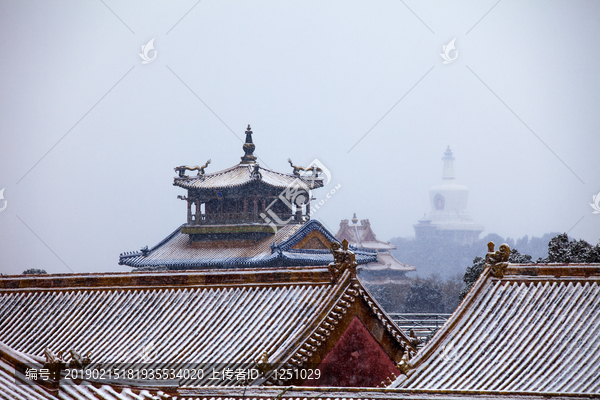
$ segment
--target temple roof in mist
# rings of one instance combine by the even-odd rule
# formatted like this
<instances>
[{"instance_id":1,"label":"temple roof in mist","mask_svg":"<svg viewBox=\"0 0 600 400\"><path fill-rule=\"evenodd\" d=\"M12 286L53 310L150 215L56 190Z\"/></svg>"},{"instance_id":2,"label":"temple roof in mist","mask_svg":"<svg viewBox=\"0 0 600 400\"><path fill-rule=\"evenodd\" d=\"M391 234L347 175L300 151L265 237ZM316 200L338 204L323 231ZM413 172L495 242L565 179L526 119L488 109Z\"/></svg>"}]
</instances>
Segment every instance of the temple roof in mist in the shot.
<instances>
[{"instance_id":1,"label":"temple roof in mist","mask_svg":"<svg viewBox=\"0 0 600 400\"><path fill-rule=\"evenodd\" d=\"M347 220L342 220L336 238L340 240L348 240L350 244L359 249L373 250L377 252L377 261L369 263L361 269L367 273L360 276L372 283L389 283L395 272L401 272L403 277L405 272L412 271L416 271L415 267L398 261L391 253L390 250L397 249L395 245L377 239L375 232L374 232L368 219L362 219L358 225L358 219L355 212L351 223Z\"/></svg>"},{"instance_id":2,"label":"temple roof in mist","mask_svg":"<svg viewBox=\"0 0 600 400\"><path fill-rule=\"evenodd\" d=\"M371 227L370 222L368 219L361 220L359 225L355 212L354 214L351 225L348 220L342 220L336 237L341 240L345 239L358 248L362 248L376 250L388 250L395 249L396 246L387 242L378 240L374 232Z\"/></svg>"}]
</instances>

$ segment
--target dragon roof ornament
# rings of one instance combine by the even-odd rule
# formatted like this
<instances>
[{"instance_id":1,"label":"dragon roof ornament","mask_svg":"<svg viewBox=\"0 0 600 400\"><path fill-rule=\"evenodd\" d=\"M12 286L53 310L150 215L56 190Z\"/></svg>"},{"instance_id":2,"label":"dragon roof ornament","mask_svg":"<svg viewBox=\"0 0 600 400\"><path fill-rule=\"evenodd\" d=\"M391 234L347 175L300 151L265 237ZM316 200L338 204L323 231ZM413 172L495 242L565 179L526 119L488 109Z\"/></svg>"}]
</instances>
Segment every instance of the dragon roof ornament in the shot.
<instances>
[{"instance_id":1,"label":"dragon roof ornament","mask_svg":"<svg viewBox=\"0 0 600 400\"><path fill-rule=\"evenodd\" d=\"M503 278L505 269L508 265L508 261L510 254L510 249L508 245L504 244L500 245L498 251L494 252L494 248L495 246L493 242L488 242L488 252L485 257L485 263L486 267L490 267L492 276L499 278Z\"/></svg>"},{"instance_id":2,"label":"dragon roof ornament","mask_svg":"<svg viewBox=\"0 0 600 400\"><path fill-rule=\"evenodd\" d=\"M205 174L205 170L211 162L210 158L203 166L197 166L197 165L192 167L184 165L183 166L179 166L174 168L175 172L177 172L179 176L177 177L185 179L189 179L189 176L185 175L186 170L191 170L189 171L197 170L198 172L198 176L202 176Z\"/></svg>"},{"instance_id":3,"label":"dragon roof ornament","mask_svg":"<svg viewBox=\"0 0 600 400\"><path fill-rule=\"evenodd\" d=\"M291 159L289 158L288 157L288 162L293 169L293 173L296 177L300 177L301 176L301 172L300 171L306 172L311 171L315 179L319 176L319 173L323 172L322 169L316 166L312 166L307 168L299 166L294 165Z\"/></svg>"}]
</instances>

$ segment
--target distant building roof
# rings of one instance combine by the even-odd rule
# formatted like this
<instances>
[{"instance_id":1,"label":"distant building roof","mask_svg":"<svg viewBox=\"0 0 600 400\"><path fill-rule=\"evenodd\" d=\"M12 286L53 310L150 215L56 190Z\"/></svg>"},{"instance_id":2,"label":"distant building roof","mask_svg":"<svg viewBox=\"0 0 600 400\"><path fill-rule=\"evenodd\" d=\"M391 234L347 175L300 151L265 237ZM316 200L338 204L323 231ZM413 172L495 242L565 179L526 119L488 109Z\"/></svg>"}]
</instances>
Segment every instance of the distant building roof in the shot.
<instances>
[{"instance_id":1,"label":"distant building roof","mask_svg":"<svg viewBox=\"0 0 600 400\"><path fill-rule=\"evenodd\" d=\"M338 240L317 220L311 220L303 225L293 224L284 226L274 234L263 238L257 241L232 239L226 240L212 240L191 242L186 234L181 233L181 228L185 226L179 227L170 235L151 249L120 254L119 264L135 267L162 267L170 269L235 268L301 266L323 266L333 262L333 257L329 249L330 243ZM356 260L360 265L376 261L376 254L367 250L355 250Z\"/></svg>"},{"instance_id":2,"label":"distant building roof","mask_svg":"<svg viewBox=\"0 0 600 400\"><path fill-rule=\"evenodd\" d=\"M375 232L372 229L369 219L362 219L358 225L358 219L355 212L351 223L347 220L341 220L339 230L336 236L339 240L347 240L358 249L377 251L377 260L374 262L370 262L361 269L360 277L371 283L383 284L392 282L396 279L403 279L405 273L409 271L416 271L415 267L398 261L391 253L390 250L397 249L395 245L377 239Z\"/></svg>"},{"instance_id":3,"label":"distant building roof","mask_svg":"<svg viewBox=\"0 0 600 400\"><path fill-rule=\"evenodd\" d=\"M484 393L563 395L586 395L600 396L600 276L600 264L508 264L508 245L494 253L492 244L483 273L459 307L432 339L410 362L412 367L407 376L400 377L392 386L410 390L424 390L433 393L459 392L466 394Z\"/></svg>"},{"instance_id":4,"label":"distant building roof","mask_svg":"<svg viewBox=\"0 0 600 400\"><path fill-rule=\"evenodd\" d=\"M342 220L340 223L340 228L336 236L341 240L346 239L352 244L359 248L379 250L389 250L397 248L392 244L378 240L374 232L371 227L369 219L364 219L360 221L360 226L358 223L358 219L355 212L354 214L351 225L348 220Z\"/></svg>"}]
</instances>

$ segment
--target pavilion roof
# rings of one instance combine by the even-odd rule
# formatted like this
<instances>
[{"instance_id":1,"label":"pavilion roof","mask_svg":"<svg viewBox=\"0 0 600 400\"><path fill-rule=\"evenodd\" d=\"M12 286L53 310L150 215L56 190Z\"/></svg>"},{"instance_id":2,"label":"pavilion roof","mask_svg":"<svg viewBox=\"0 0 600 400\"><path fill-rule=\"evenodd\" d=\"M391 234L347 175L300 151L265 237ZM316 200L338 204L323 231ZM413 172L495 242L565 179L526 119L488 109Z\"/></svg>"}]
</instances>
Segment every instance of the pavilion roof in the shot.
<instances>
[{"instance_id":1,"label":"pavilion roof","mask_svg":"<svg viewBox=\"0 0 600 400\"><path fill-rule=\"evenodd\" d=\"M317 220L311 220L302 225L296 224L285 225L274 234L257 241L230 240L189 242L188 234L181 234L181 227L177 228L174 232L147 252L133 252L120 254L119 263L135 267L165 267L169 269L226 268L301 266L309 266L326 265L333 261L333 257L329 249L294 249L295 245L312 232L318 231L324 238L330 242L338 240ZM369 251L360 251L355 251L357 263L362 264L376 261L376 254Z\"/></svg>"},{"instance_id":2,"label":"pavilion roof","mask_svg":"<svg viewBox=\"0 0 600 400\"><path fill-rule=\"evenodd\" d=\"M310 189L319 188L323 186L323 177L311 177L310 174L297 176L293 174L282 173L261 166L258 170L258 176L255 169L259 164L247 163L241 163L217 172L207 173L203 175L191 176L188 178L175 177L173 185L181 187L185 189L192 189L203 190L201 189L213 190L229 188L234 188L259 182L272 187L283 190L287 188L301 183Z\"/></svg>"}]
</instances>

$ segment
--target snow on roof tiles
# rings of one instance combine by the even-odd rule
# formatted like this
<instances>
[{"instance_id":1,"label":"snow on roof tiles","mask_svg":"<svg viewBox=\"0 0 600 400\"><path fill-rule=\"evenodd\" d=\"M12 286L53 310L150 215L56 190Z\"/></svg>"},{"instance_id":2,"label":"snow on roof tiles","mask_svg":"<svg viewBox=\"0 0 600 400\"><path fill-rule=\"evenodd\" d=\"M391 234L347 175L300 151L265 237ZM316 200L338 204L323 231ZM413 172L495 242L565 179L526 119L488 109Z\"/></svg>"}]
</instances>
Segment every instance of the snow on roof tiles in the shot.
<instances>
[{"instance_id":1,"label":"snow on roof tiles","mask_svg":"<svg viewBox=\"0 0 600 400\"><path fill-rule=\"evenodd\" d=\"M528 392L563 394L600 394L600 264L508 264L501 278L494 277L488 267L460 306L437 334L411 361L414 369L408 373L408 378L401 377L392 385L411 390Z\"/></svg>"},{"instance_id":2,"label":"snow on roof tiles","mask_svg":"<svg viewBox=\"0 0 600 400\"><path fill-rule=\"evenodd\" d=\"M91 352L93 361L110 364L143 361L145 346L152 342L156 361L180 366L192 363L255 363L265 351L269 354L269 362L300 365L320 348L353 303L365 304L388 337L387 342L395 357L399 348L411 348L407 338L348 270L334 283L328 268L283 268L266 270L262 269L162 272L120 273L0 277L0 341L16 351L41 360L45 347L53 351L77 349L81 354ZM233 381L220 383L226 385L241 383ZM211 384L207 377L200 384Z\"/></svg>"},{"instance_id":3,"label":"snow on roof tiles","mask_svg":"<svg viewBox=\"0 0 600 400\"><path fill-rule=\"evenodd\" d=\"M175 178L173 185L188 189L213 189L237 187L253 182L257 180L253 175L253 171L255 164L248 164L240 163L224 170L199 176L193 176L187 179ZM292 174L280 173L261 166L259 170L261 176L260 181L268 185L278 188L284 189L292 185L299 179L307 185L311 189L318 188L323 186L323 178L299 177Z\"/></svg>"},{"instance_id":4,"label":"snow on roof tiles","mask_svg":"<svg viewBox=\"0 0 600 400\"><path fill-rule=\"evenodd\" d=\"M330 250L292 249L298 242L312 231L319 231L328 241L336 241L335 237L317 220L311 220L303 224L292 224L281 227L274 235L266 237L255 242L251 241L231 240L190 242L188 235L181 233L181 227L177 228L174 232L154 247L145 255L141 252L124 253L120 255L119 263L135 267L154 267L163 266L169 269L222 268L296 266L309 266L326 265L334 260ZM367 250L355 250L356 261L360 264L376 261L376 254Z\"/></svg>"}]
</instances>

